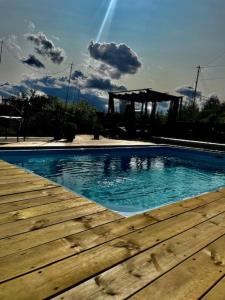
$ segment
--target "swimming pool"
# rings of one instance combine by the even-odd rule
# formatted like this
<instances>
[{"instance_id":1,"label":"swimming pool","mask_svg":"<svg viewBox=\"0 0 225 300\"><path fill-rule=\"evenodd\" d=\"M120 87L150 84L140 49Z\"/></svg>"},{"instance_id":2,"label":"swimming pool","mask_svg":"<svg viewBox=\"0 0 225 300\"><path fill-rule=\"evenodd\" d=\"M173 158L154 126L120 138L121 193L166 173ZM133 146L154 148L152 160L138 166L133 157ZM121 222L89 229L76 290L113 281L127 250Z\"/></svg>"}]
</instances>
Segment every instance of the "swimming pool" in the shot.
<instances>
[{"instance_id":1,"label":"swimming pool","mask_svg":"<svg viewBox=\"0 0 225 300\"><path fill-rule=\"evenodd\" d=\"M99 203L106 207L126 215L134 214L194 196L225 186L225 154L221 153L191 150L186 148L164 147L155 146L155 147L131 149L100 149L54 150L26 150L0 151L0 158L29 170L58 183L74 191L75 192Z\"/></svg>"}]
</instances>

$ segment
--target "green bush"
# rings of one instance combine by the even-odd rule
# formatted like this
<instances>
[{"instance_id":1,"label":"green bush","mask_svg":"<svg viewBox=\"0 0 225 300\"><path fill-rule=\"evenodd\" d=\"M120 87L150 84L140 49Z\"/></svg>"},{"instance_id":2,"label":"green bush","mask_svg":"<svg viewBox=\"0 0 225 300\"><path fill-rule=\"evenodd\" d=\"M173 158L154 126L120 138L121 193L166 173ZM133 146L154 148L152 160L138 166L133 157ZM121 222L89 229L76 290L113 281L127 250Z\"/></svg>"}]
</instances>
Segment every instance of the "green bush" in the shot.
<instances>
[{"instance_id":1,"label":"green bush","mask_svg":"<svg viewBox=\"0 0 225 300\"><path fill-rule=\"evenodd\" d=\"M69 122L67 122L66 124L65 122L64 129L64 137L68 142L72 142L75 137L77 130L77 125L73 123Z\"/></svg>"}]
</instances>

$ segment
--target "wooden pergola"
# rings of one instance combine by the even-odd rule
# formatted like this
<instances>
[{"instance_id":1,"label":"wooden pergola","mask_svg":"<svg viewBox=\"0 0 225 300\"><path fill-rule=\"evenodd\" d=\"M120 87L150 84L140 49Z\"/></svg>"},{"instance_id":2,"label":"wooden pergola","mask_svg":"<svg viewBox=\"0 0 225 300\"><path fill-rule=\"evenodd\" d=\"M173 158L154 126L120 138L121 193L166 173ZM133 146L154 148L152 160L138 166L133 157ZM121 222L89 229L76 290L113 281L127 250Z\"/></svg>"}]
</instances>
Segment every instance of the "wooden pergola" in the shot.
<instances>
[{"instance_id":1,"label":"wooden pergola","mask_svg":"<svg viewBox=\"0 0 225 300\"><path fill-rule=\"evenodd\" d=\"M141 116L147 116L148 110L148 104L152 102L152 106L150 120L154 120L157 109L158 103L163 102L170 102L168 117L168 122L176 122L176 121L181 113L183 97L176 96L166 93L155 91L149 88L145 89L141 89L118 92L109 92L108 114L111 114L115 112L114 100L120 100L128 102L132 107L135 112L135 103L142 103L141 110Z\"/></svg>"}]
</instances>

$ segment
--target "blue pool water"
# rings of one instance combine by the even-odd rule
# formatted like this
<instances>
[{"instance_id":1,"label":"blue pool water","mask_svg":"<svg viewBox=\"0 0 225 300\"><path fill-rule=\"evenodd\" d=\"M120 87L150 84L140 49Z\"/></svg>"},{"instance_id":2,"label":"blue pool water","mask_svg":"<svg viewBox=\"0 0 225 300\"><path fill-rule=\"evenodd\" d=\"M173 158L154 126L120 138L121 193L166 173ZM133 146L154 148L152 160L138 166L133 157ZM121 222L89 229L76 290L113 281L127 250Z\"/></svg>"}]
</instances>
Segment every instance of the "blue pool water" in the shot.
<instances>
[{"instance_id":1,"label":"blue pool water","mask_svg":"<svg viewBox=\"0 0 225 300\"><path fill-rule=\"evenodd\" d=\"M198 195L215 189L225 185L225 154L209 152L188 150L179 148L178 149L167 147L151 147L153 148L136 149L74 150L60 150L0 151L0 158L23 167L60 184L76 192L109 208L126 215L132 214L151 209L186 198Z\"/></svg>"}]
</instances>

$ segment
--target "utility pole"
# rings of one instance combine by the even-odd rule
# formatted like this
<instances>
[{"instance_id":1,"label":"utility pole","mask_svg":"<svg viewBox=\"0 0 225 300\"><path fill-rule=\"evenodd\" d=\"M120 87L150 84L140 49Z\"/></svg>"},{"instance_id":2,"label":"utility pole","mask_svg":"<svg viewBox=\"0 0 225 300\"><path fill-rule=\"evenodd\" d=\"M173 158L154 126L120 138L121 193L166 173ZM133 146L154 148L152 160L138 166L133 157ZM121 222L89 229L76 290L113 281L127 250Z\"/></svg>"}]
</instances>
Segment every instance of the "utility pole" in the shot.
<instances>
[{"instance_id":1,"label":"utility pole","mask_svg":"<svg viewBox=\"0 0 225 300\"><path fill-rule=\"evenodd\" d=\"M3 45L3 39L0 43L1 47L0 45L0 65L2 61L2 59Z\"/></svg>"},{"instance_id":2,"label":"utility pole","mask_svg":"<svg viewBox=\"0 0 225 300\"><path fill-rule=\"evenodd\" d=\"M71 79L73 67L73 63L71 63L69 76L67 89L66 98L65 107L67 108L69 94Z\"/></svg>"},{"instance_id":3,"label":"utility pole","mask_svg":"<svg viewBox=\"0 0 225 300\"><path fill-rule=\"evenodd\" d=\"M197 74L196 78L195 87L193 98L193 107L195 105L197 94L197 90L198 86L199 76L201 71L201 67L200 64L197 68Z\"/></svg>"}]
</instances>

